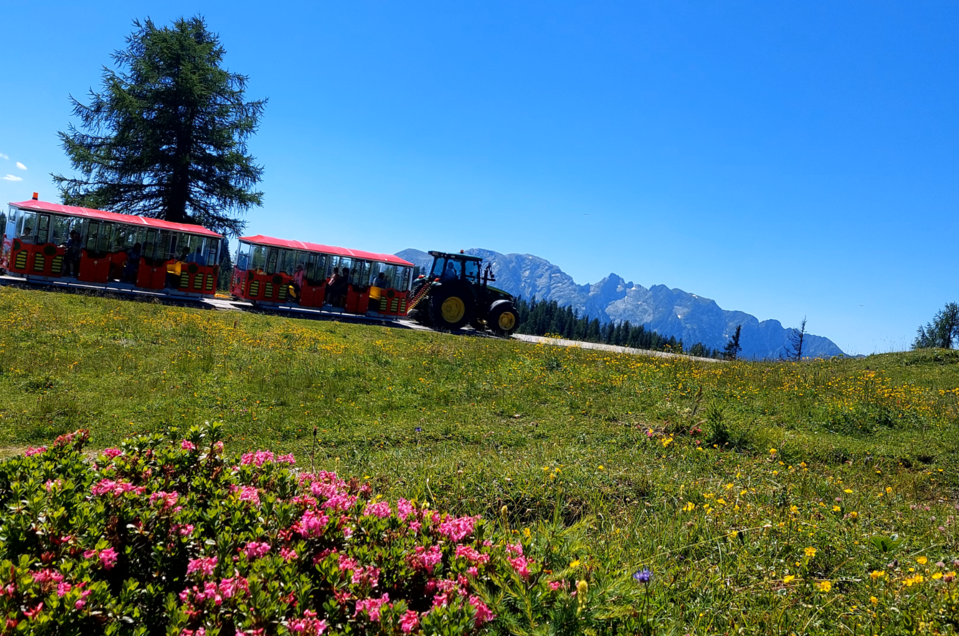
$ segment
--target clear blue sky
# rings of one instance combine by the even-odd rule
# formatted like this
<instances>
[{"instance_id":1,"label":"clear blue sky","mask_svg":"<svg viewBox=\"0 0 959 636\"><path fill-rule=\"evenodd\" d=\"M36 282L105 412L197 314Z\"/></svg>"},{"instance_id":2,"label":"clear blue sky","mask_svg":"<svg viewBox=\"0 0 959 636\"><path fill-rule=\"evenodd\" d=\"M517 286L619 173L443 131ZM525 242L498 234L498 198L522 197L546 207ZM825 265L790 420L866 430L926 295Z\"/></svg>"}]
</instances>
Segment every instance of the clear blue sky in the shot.
<instances>
[{"instance_id":1,"label":"clear blue sky","mask_svg":"<svg viewBox=\"0 0 959 636\"><path fill-rule=\"evenodd\" d=\"M0 201L23 200L38 190L44 200L59 200L48 173L70 171L55 134L70 122L69 93L79 97L99 85L101 68L132 30L132 19L150 17L159 23L200 13L221 37L229 69L250 75L248 97L270 99L251 150L265 169L265 206L248 214L248 231L378 251L480 247L539 255L559 265L580 283L595 282L613 271L642 285L664 284L715 299L721 306L796 325L806 315L809 329L854 354L907 348L917 328L947 302L959 300L956 241L959 228L959 5L955 2L434 2L340 2L264 3L165 0L161 2L8 2L0 5L5 60L0 89Z\"/></svg>"}]
</instances>

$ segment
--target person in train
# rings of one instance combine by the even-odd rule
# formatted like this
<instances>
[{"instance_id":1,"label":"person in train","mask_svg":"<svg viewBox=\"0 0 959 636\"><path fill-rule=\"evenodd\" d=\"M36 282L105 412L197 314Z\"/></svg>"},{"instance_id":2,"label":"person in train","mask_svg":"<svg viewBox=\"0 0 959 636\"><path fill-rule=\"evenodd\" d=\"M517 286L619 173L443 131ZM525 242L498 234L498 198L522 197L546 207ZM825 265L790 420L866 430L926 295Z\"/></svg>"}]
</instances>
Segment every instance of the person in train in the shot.
<instances>
[{"instance_id":1,"label":"person in train","mask_svg":"<svg viewBox=\"0 0 959 636\"><path fill-rule=\"evenodd\" d=\"M349 281L349 268L343 268L340 276L328 286L328 292L330 299L330 304L336 306L345 306L345 302Z\"/></svg>"},{"instance_id":2,"label":"person in train","mask_svg":"<svg viewBox=\"0 0 959 636\"><path fill-rule=\"evenodd\" d=\"M184 259L186 263L194 263L202 266L206 266L206 259L201 250L197 248L195 251L187 255Z\"/></svg>"},{"instance_id":3,"label":"person in train","mask_svg":"<svg viewBox=\"0 0 959 636\"><path fill-rule=\"evenodd\" d=\"M69 238L64 246L66 250L64 261L64 276L68 276L77 277L79 270L79 265L82 247L81 234L76 230L72 230Z\"/></svg>"},{"instance_id":4,"label":"person in train","mask_svg":"<svg viewBox=\"0 0 959 636\"><path fill-rule=\"evenodd\" d=\"M124 268L123 277L127 282L135 283L142 254L142 245L138 241L127 254L127 260Z\"/></svg>"},{"instance_id":5,"label":"person in train","mask_svg":"<svg viewBox=\"0 0 959 636\"><path fill-rule=\"evenodd\" d=\"M383 289L388 288L389 284L387 280L383 271L380 271L373 282L373 286Z\"/></svg>"},{"instance_id":6,"label":"person in train","mask_svg":"<svg viewBox=\"0 0 959 636\"><path fill-rule=\"evenodd\" d=\"M298 264L295 271L293 275L292 284L296 297L299 297L304 281L305 272L302 264Z\"/></svg>"}]
</instances>

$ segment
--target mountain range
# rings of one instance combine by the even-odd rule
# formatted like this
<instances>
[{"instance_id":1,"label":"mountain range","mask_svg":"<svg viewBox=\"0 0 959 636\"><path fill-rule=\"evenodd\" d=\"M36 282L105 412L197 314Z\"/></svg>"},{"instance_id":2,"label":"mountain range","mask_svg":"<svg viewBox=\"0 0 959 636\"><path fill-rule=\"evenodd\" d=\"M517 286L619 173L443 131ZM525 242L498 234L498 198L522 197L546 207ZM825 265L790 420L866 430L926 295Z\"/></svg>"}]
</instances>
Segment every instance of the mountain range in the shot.
<instances>
[{"instance_id":1,"label":"mountain range","mask_svg":"<svg viewBox=\"0 0 959 636\"><path fill-rule=\"evenodd\" d=\"M794 329L785 327L777 320L759 321L756 317L741 311L724 310L713 300L664 285L654 285L649 288L626 280L614 273L593 284L578 284L558 266L542 258L526 254L504 254L484 249L468 249L465 253L481 257L491 263L497 279L495 285L516 296L556 302L561 306L570 306L581 315L597 318L601 323L629 321L633 325L641 325L666 337L672 336L682 340L686 347L699 342L712 349L722 349L741 324L741 357L757 359L777 359L785 355L785 347ZM828 338L807 333L804 340L803 357L827 357L844 354L839 347ZM418 249L406 249L396 255L425 269L432 263L432 256Z\"/></svg>"}]
</instances>

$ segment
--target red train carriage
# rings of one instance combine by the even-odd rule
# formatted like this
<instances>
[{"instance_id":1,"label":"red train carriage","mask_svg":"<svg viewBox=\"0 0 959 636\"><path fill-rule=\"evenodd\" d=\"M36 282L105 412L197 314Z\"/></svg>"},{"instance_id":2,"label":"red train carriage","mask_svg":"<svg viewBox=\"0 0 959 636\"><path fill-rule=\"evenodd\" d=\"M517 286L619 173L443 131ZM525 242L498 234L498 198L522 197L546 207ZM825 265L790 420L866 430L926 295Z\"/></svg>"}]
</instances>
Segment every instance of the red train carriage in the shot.
<instances>
[{"instance_id":1,"label":"red train carriage","mask_svg":"<svg viewBox=\"0 0 959 636\"><path fill-rule=\"evenodd\" d=\"M34 200L10 204L5 220L5 230L0 267L31 280L52 281L64 279L119 288L142 289L194 295L211 296L215 293L218 274L219 252L223 236L198 225L174 223L160 220L38 201L35 194ZM70 239L74 231L79 233L78 239Z\"/></svg>"},{"instance_id":2,"label":"red train carriage","mask_svg":"<svg viewBox=\"0 0 959 636\"><path fill-rule=\"evenodd\" d=\"M413 264L395 256L257 235L241 237L232 282L232 292L235 297L266 305L289 305L346 312L351 314L394 317L406 315ZM348 270L347 277L333 278L334 270Z\"/></svg>"}]
</instances>

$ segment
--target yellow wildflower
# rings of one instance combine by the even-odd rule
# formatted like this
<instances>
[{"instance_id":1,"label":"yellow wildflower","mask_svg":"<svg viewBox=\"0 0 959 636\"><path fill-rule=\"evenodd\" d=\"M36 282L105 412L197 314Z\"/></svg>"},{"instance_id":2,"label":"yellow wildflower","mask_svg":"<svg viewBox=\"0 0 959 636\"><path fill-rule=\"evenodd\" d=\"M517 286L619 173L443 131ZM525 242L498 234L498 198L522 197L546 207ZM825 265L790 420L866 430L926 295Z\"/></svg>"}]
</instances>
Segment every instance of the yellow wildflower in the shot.
<instances>
[{"instance_id":1,"label":"yellow wildflower","mask_svg":"<svg viewBox=\"0 0 959 636\"><path fill-rule=\"evenodd\" d=\"M823 592L827 592L831 591L832 587L832 586L831 582L827 581L822 581L819 585L819 589Z\"/></svg>"},{"instance_id":2,"label":"yellow wildflower","mask_svg":"<svg viewBox=\"0 0 959 636\"><path fill-rule=\"evenodd\" d=\"M788 584L794 580L796 576L792 575L788 575L783 578L783 582L784 584Z\"/></svg>"},{"instance_id":3,"label":"yellow wildflower","mask_svg":"<svg viewBox=\"0 0 959 636\"><path fill-rule=\"evenodd\" d=\"M870 578L874 580L885 577L886 573L883 571L875 570L870 573Z\"/></svg>"},{"instance_id":4,"label":"yellow wildflower","mask_svg":"<svg viewBox=\"0 0 959 636\"><path fill-rule=\"evenodd\" d=\"M810 558L816 557L815 556L817 552L816 548L812 547L808 547L804 549L804 555Z\"/></svg>"},{"instance_id":5,"label":"yellow wildflower","mask_svg":"<svg viewBox=\"0 0 959 636\"><path fill-rule=\"evenodd\" d=\"M928 561L927 557L923 556L919 556L916 560L920 565L925 565Z\"/></svg>"}]
</instances>

